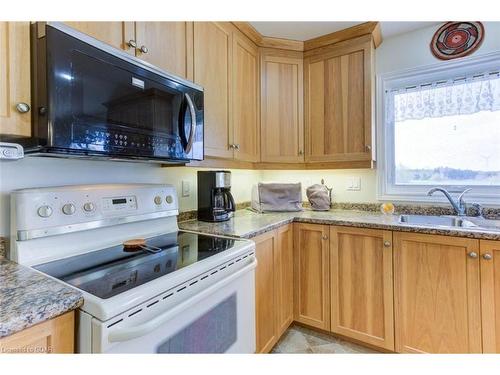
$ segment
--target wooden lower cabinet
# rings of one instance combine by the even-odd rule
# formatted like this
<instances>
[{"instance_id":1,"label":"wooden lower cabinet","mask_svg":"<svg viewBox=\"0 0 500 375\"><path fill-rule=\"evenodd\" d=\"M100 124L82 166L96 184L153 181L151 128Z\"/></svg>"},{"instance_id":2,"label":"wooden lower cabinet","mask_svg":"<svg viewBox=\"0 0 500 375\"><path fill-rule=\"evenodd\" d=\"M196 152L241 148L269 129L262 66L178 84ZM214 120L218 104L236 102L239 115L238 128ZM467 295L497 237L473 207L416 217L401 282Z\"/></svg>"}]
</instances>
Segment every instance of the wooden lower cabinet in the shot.
<instances>
[{"instance_id":1,"label":"wooden lower cabinet","mask_svg":"<svg viewBox=\"0 0 500 375\"><path fill-rule=\"evenodd\" d=\"M478 353L482 352L481 335L480 285L479 258L479 240L444 236L394 232L394 250L395 324L395 348L397 352L412 353Z\"/></svg>"},{"instance_id":2,"label":"wooden lower cabinet","mask_svg":"<svg viewBox=\"0 0 500 375\"><path fill-rule=\"evenodd\" d=\"M393 351L394 347L393 285L392 232L390 231L332 226L330 230L330 267L331 311L331 331L378 347Z\"/></svg>"},{"instance_id":3,"label":"wooden lower cabinet","mask_svg":"<svg viewBox=\"0 0 500 375\"><path fill-rule=\"evenodd\" d=\"M483 353L500 353L500 241L492 241L480 240L480 247L481 295L482 334Z\"/></svg>"},{"instance_id":4,"label":"wooden lower cabinet","mask_svg":"<svg viewBox=\"0 0 500 375\"><path fill-rule=\"evenodd\" d=\"M256 353L266 353L270 351L278 339L277 321L274 317L276 312L276 303L275 292L276 288L275 265L277 246L276 233L272 231L259 236L254 239L256 246L256 257L258 262L255 275L256 321Z\"/></svg>"},{"instance_id":5,"label":"wooden lower cabinet","mask_svg":"<svg viewBox=\"0 0 500 375\"><path fill-rule=\"evenodd\" d=\"M276 285L277 291L276 295L277 299L277 321L278 337L283 334L293 321L293 224L289 224L277 229L277 239L278 249L276 253Z\"/></svg>"},{"instance_id":6,"label":"wooden lower cabinet","mask_svg":"<svg viewBox=\"0 0 500 375\"><path fill-rule=\"evenodd\" d=\"M294 223L294 320L301 323L324 330L330 330L330 301L329 268L329 225L323 225L300 223Z\"/></svg>"},{"instance_id":7,"label":"wooden lower cabinet","mask_svg":"<svg viewBox=\"0 0 500 375\"><path fill-rule=\"evenodd\" d=\"M26 329L7 337L0 339L0 353L74 353L74 332L75 328L74 319L74 312L72 311L60 316Z\"/></svg>"},{"instance_id":8,"label":"wooden lower cabinet","mask_svg":"<svg viewBox=\"0 0 500 375\"><path fill-rule=\"evenodd\" d=\"M258 263L256 271L256 353L266 353L270 351L293 320L292 310L293 302L292 288L293 284L293 264L292 251L293 225L287 225L276 230L266 233L255 238L256 248L256 255Z\"/></svg>"}]
</instances>

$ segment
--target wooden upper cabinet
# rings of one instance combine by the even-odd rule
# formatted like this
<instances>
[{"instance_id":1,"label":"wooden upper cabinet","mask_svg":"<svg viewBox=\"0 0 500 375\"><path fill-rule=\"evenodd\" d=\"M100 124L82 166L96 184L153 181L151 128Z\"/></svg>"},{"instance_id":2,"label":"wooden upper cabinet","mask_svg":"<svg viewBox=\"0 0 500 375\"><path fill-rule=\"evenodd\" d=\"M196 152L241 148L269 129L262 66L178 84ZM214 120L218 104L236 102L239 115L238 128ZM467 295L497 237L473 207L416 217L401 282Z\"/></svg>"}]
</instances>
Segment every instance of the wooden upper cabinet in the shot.
<instances>
[{"instance_id":1,"label":"wooden upper cabinet","mask_svg":"<svg viewBox=\"0 0 500 375\"><path fill-rule=\"evenodd\" d=\"M304 153L303 102L303 61L301 53L290 51L286 52L267 49L263 49L261 61L261 162L274 162L291 163L304 161Z\"/></svg>"},{"instance_id":2,"label":"wooden upper cabinet","mask_svg":"<svg viewBox=\"0 0 500 375\"><path fill-rule=\"evenodd\" d=\"M112 46L125 51L135 56L135 49L129 45L129 42L134 42L135 40L134 22L111 22L85 21L81 22L77 21L64 22L64 23L77 30L95 38Z\"/></svg>"},{"instance_id":3,"label":"wooden upper cabinet","mask_svg":"<svg viewBox=\"0 0 500 375\"><path fill-rule=\"evenodd\" d=\"M480 240L480 247L481 299L482 325L483 336L483 353L500 353L500 241L492 241Z\"/></svg>"},{"instance_id":4,"label":"wooden upper cabinet","mask_svg":"<svg viewBox=\"0 0 500 375\"><path fill-rule=\"evenodd\" d=\"M355 339L389 350L394 351L393 283L392 244L392 231L332 226L330 230L330 271L331 293L331 331Z\"/></svg>"},{"instance_id":5,"label":"wooden upper cabinet","mask_svg":"<svg viewBox=\"0 0 500 375\"><path fill-rule=\"evenodd\" d=\"M283 334L293 321L293 224L288 224L277 229L277 241L276 264L276 308L278 337Z\"/></svg>"},{"instance_id":6,"label":"wooden upper cabinet","mask_svg":"<svg viewBox=\"0 0 500 375\"><path fill-rule=\"evenodd\" d=\"M373 133L373 83L374 49L371 36L365 36L316 50L310 51L305 59L305 114L306 162L333 162L364 161L371 162L374 154Z\"/></svg>"},{"instance_id":7,"label":"wooden upper cabinet","mask_svg":"<svg viewBox=\"0 0 500 375\"><path fill-rule=\"evenodd\" d=\"M166 71L188 79L192 79L192 38L193 26L192 22L136 22L135 26L137 49L137 56L142 59Z\"/></svg>"},{"instance_id":8,"label":"wooden upper cabinet","mask_svg":"<svg viewBox=\"0 0 500 375\"><path fill-rule=\"evenodd\" d=\"M218 22L194 22L194 81L204 87L204 122L205 144L205 156L228 158L233 158L233 149L229 147L233 143L233 136L230 130L230 115L229 110L231 106L231 77L232 73L231 64L232 49L231 36L231 24Z\"/></svg>"},{"instance_id":9,"label":"wooden upper cabinet","mask_svg":"<svg viewBox=\"0 0 500 375\"><path fill-rule=\"evenodd\" d=\"M481 335L480 287L479 258L479 240L444 236L394 232L394 245L395 331L395 347L397 352L414 353L478 353L482 352Z\"/></svg>"},{"instance_id":10,"label":"wooden upper cabinet","mask_svg":"<svg viewBox=\"0 0 500 375\"><path fill-rule=\"evenodd\" d=\"M74 353L74 334L75 330L74 313L75 312L71 311L57 317L41 323L6 337L0 339L0 353L34 353L43 354L53 353L57 354Z\"/></svg>"},{"instance_id":11,"label":"wooden upper cabinet","mask_svg":"<svg viewBox=\"0 0 500 375\"><path fill-rule=\"evenodd\" d=\"M329 330L330 326L330 322L329 247L329 225L323 225L300 223L295 223L294 229L294 319L299 322L307 325L325 330Z\"/></svg>"},{"instance_id":12,"label":"wooden upper cabinet","mask_svg":"<svg viewBox=\"0 0 500 375\"><path fill-rule=\"evenodd\" d=\"M234 154L235 159L244 161L255 162L259 160L259 152L260 148L259 135L258 101L259 95L258 89L259 65L259 54L257 46L250 41L244 36L237 32L233 32L233 57L232 62L233 76L232 125L234 143L236 147Z\"/></svg>"},{"instance_id":13,"label":"wooden upper cabinet","mask_svg":"<svg viewBox=\"0 0 500 375\"><path fill-rule=\"evenodd\" d=\"M28 22L0 22L0 134L29 137L31 134L31 113L30 61L30 26ZM28 105L30 109L26 112L18 110L18 104L24 104Z\"/></svg>"},{"instance_id":14,"label":"wooden upper cabinet","mask_svg":"<svg viewBox=\"0 0 500 375\"><path fill-rule=\"evenodd\" d=\"M278 339L277 321L275 317L277 309L276 292L276 265L278 245L275 231L271 231L257 237L254 240L256 244L256 256L258 264L256 270L255 279L256 317L256 353L266 353L270 351Z\"/></svg>"}]
</instances>

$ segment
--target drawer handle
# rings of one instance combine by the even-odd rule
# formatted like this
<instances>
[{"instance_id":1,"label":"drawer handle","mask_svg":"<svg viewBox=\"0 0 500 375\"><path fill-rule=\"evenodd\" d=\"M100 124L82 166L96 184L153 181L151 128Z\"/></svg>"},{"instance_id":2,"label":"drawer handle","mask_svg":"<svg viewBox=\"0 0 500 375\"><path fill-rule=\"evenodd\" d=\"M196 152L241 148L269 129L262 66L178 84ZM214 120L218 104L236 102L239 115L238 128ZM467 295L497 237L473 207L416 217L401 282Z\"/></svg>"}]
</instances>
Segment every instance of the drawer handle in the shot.
<instances>
[{"instance_id":1,"label":"drawer handle","mask_svg":"<svg viewBox=\"0 0 500 375\"><path fill-rule=\"evenodd\" d=\"M482 254L484 255L482 256L484 260L492 260L492 255L488 253L484 253L486 254Z\"/></svg>"},{"instance_id":2,"label":"drawer handle","mask_svg":"<svg viewBox=\"0 0 500 375\"><path fill-rule=\"evenodd\" d=\"M472 251L468 253L468 255L469 257L474 259L478 257L478 254L476 252Z\"/></svg>"}]
</instances>

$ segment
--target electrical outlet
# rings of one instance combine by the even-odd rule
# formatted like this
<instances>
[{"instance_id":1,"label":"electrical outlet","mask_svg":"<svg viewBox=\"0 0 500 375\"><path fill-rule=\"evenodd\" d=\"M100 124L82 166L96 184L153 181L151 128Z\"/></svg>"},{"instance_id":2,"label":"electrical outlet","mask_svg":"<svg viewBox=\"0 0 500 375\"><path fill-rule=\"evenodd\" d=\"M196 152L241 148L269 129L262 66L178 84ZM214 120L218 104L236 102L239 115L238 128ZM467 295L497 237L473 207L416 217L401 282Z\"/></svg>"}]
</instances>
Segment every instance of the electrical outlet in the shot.
<instances>
[{"instance_id":1,"label":"electrical outlet","mask_svg":"<svg viewBox=\"0 0 500 375\"><path fill-rule=\"evenodd\" d=\"M359 177L348 177L346 181L346 190L349 191L360 191L361 189L361 178Z\"/></svg>"},{"instance_id":2,"label":"electrical outlet","mask_svg":"<svg viewBox=\"0 0 500 375\"><path fill-rule=\"evenodd\" d=\"M185 180L183 180L182 183L182 197L189 197L190 195L190 182Z\"/></svg>"}]
</instances>

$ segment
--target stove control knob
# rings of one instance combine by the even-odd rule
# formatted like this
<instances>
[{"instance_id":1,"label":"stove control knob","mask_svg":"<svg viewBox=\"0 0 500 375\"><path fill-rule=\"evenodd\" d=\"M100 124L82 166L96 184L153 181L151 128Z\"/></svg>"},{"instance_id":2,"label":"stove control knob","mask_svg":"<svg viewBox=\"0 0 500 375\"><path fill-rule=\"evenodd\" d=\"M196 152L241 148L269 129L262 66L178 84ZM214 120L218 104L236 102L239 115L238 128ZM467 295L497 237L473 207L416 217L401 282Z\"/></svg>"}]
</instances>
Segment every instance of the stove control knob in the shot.
<instances>
[{"instance_id":1,"label":"stove control knob","mask_svg":"<svg viewBox=\"0 0 500 375\"><path fill-rule=\"evenodd\" d=\"M86 212L93 212L95 209L95 205L91 202L86 202L83 206L83 210Z\"/></svg>"},{"instance_id":2,"label":"stove control knob","mask_svg":"<svg viewBox=\"0 0 500 375\"><path fill-rule=\"evenodd\" d=\"M166 201L169 205L170 204L173 202L173 197L171 195L167 195L166 197Z\"/></svg>"},{"instance_id":3,"label":"stove control knob","mask_svg":"<svg viewBox=\"0 0 500 375\"><path fill-rule=\"evenodd\" d=\"M40 206L37 211L38 215L41 217L46 218L51 216L53 211L51 207L47 205L43 205L45 206Z\"/></svg>"},{"instance_id":4,"label":"stove control knob","mask_svg":"<svg viewBox=\"0 0 500 375\"><path fill-rule=\"evenodd\" d=\"M75 206L71 203L66 203L62 208L63 213L66 215L70 215L74 214L76 210Z\"/></svg>"},{"instance_id":5,"label":"stove control knob","mask_svg":"<svg viewBox=\"0 0 500 375\"><path fill-rule=\"evenodd\" d=\"M160 196L155 196L154 198L154 202L156 205L160 205L162 202L162 200Z\"/></svg>"}]
</instances>

